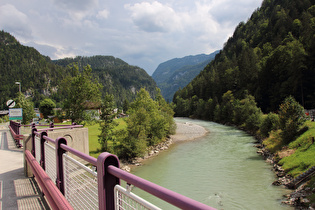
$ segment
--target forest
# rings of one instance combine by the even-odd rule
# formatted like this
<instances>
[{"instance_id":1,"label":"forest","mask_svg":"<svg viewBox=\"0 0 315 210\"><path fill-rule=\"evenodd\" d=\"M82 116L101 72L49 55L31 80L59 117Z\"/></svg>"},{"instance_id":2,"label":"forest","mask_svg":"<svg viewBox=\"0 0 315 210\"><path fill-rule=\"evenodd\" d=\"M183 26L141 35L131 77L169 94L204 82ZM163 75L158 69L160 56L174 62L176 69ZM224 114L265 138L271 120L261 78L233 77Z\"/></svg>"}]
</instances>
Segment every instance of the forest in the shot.
<instances>
[{"instance_id":1,"label":"forest","mask_svg":"<svg viewBox=\"0 0 315 210\"><path fill-rule=\"evenodd\" d=\"M0 109L7 109L6 105L6 101L15 97L19 90L19 86L14 83L21 82L21 92L33 101L35 107L39 107L40 102L47 98L53 99L58 107L63 108L66 96L63 92L61 86L68 77L74 76L71 65L75 63L81 73L88 64L92 69L91 75L95 80L99 81L102 87L100 91L103 97L107 94L114 94L116 105L121 108L124 102L130 102L136 98L136 94L141 88L145 88L149 92L152 97L155 97L156 89L156 84L152 78L142 69L136 66L132 66L120 59L112 56L100 56L68 58L52 61L49 57L41 55L36 49L22 45L10 34L2 30L0 33L0 77L1 81L0 86Z\"/></svg>"},{"instance_id":2,"label":"forest","mask_svg":"<svg viewBox=\"0 0 315 210\"><path fill-rule=\"evenodd\" d=\"M224 47L211 63L209 63L201 73L190 83L184 88L175 93L173 100L176 105L175 111L177 116L193 116L199 118L210 120L214 120L216 115L215 108L219 109L218 106L226 104L227 94L241 100L250 97L264 113L273 112L277 111L281 103L286 97L291 96L295 98L305 109L313 109L315 105L315 39L314 35L315 27L315 9L314 2L309 0L300 0L296 1L284 0L275 1L271 0L264 0L260 8L255 11L246 23L242 22L237 26L232 37L229 38ZM227 121L223 115L217 121L222 122Z\"/></svg>"}]
</instances>

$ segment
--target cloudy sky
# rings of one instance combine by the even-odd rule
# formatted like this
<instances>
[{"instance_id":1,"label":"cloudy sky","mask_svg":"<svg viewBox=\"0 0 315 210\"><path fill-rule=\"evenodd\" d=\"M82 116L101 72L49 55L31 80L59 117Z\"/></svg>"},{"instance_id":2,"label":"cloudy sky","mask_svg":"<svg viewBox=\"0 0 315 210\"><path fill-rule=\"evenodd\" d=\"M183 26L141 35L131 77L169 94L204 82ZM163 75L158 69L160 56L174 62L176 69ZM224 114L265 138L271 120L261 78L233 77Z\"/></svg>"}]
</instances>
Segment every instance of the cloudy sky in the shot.
<instances>
[{"instance_id":1,"label":"cloudy sky","mask_svg":"<svg viewBox=\"0 0 315 210\"><path fill-rule=\"evenodd\" d=\"M52 59L57 59L67 57L99 55L111 55L122 59L128 63L143 68L151 75L159 64L170 59L203 53L208 54L223 47L223 45L232 34L239 22L247 20L255 9L259 8L263 0L156 0L152 1L147 0L41 0L0 0L0 29L12 34L24 45L35 47L42 54L48 56Z\"/></svg>"}]
</instances>

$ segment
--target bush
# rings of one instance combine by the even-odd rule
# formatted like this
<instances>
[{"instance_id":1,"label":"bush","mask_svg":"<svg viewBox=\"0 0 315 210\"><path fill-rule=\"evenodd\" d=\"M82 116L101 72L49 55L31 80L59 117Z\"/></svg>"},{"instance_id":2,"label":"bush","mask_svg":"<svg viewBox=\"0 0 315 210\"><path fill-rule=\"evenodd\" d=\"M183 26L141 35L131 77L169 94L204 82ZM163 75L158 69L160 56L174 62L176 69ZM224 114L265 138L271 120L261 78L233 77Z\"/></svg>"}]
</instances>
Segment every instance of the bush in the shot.
<instances>
[{"instance_id":1,"label":"bush","mask_svg":"<svg viewBox=\"0 0 315 210\"><path fill-rule=\"evenodd\" d=\"M273 130L277 130L279 127L279 116L277 114L273 113L269 113L263 120L261 125L260 128L260 132L263 137L269 137L269 133Z\"/></svg>"},{"instance_id":2,"label":"bush","mask_svg":"<svg viewBox=\"0 0 315 210\"><path fill-rule=\"evenodd\" d=\"M280 128L283 131L281 135L284 141L284 142L288 143L292 141L295 138L299 131L301 126L305 123L306 119L306 116L304 112L304 108L297 102L295 100L292 96L288 96L280 106L279 112L279 116Z\"/></svg>"}]
</instances>

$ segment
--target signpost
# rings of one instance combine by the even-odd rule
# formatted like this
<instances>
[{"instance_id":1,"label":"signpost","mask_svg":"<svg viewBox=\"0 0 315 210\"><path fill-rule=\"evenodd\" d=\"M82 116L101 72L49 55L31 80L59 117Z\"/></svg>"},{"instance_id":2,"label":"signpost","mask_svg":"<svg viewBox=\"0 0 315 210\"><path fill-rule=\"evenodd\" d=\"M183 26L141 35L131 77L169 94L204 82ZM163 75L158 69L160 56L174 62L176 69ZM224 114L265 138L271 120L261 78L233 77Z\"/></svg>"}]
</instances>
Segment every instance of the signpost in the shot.
<instances>
[{"instance_id":1,"label":"signpost","mask_svg":"<svg viewBox=\"0 0 315 210\"><path fill-rule=\"evenodd\" d=\"M9 120L22 120L23 118L23 113L22 108L16 108L14 109L9 109Z\"/></svg>"}]
</instances>

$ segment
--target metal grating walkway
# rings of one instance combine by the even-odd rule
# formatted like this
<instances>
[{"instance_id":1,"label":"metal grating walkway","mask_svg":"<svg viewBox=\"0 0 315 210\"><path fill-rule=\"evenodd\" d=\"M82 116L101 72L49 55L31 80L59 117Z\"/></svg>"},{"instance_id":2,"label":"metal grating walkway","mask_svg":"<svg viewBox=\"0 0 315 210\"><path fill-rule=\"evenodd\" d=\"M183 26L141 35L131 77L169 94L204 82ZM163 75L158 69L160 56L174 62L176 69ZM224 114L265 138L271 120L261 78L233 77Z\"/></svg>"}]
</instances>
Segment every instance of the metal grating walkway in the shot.
<instances>
[{"instance_id":1,"label":"metal grating walkway","mask_svg":"<svg viewBox=\"0 0 315 210\"><path fill-rule=\"evenodd\" d=\"M26 178L24 174L23 161L23 149L18 149L16 147L9 130L7 124L0 124L0 210L11 209L17 209L21 210L32 209L49 209L47 202L43 198L36 182L33 178Z\"/></svg>"}]
</instances>

